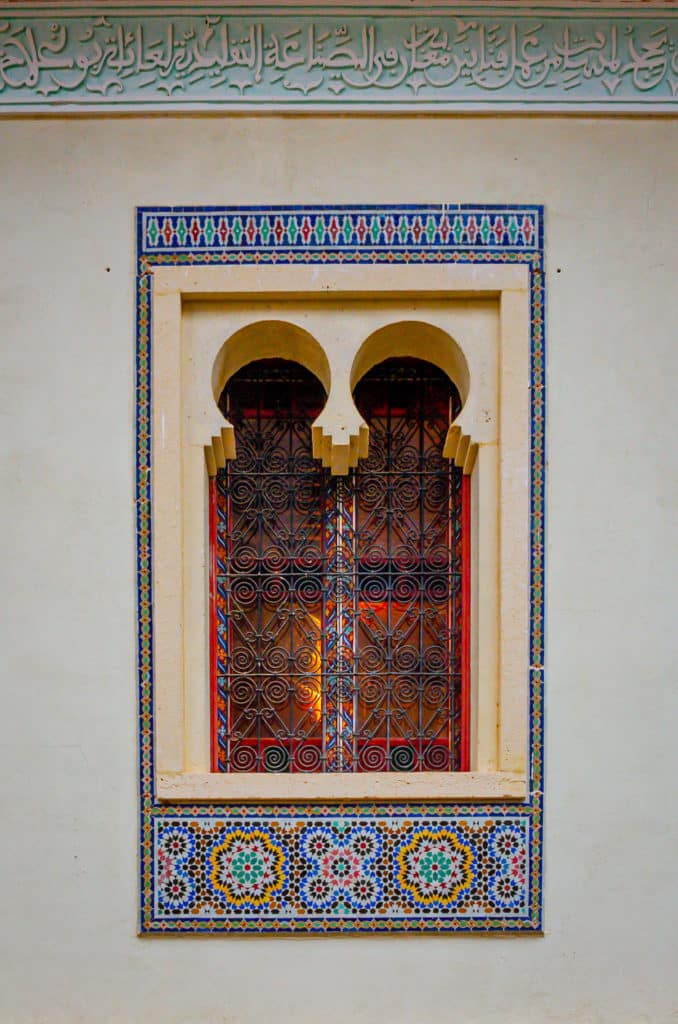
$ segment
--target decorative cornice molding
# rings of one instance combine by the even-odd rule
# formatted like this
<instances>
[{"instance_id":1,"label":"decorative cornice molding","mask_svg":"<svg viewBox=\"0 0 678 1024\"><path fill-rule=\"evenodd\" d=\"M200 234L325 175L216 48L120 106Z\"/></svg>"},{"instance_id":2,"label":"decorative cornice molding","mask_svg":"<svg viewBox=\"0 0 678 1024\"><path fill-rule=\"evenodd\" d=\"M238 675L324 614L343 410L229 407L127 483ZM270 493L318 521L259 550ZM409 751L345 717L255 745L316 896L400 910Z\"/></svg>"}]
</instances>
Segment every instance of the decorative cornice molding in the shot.
<instances>
[{"instance_id":1,"label":"decorative cornice molding","mask_svg":"<svg viewBox=\"0 0 678 1024\"><path fill-rule=\"evenodd\" d=\"M307 7L226 7L210 3L202 5L31 5L0 4L0 113L255 111L341 111L380 110L530 112L678 112L678 5L620 4L613 8L593 4L529 8L521 4L475 4L416 7Z\"/></svg>"}]
</instances>

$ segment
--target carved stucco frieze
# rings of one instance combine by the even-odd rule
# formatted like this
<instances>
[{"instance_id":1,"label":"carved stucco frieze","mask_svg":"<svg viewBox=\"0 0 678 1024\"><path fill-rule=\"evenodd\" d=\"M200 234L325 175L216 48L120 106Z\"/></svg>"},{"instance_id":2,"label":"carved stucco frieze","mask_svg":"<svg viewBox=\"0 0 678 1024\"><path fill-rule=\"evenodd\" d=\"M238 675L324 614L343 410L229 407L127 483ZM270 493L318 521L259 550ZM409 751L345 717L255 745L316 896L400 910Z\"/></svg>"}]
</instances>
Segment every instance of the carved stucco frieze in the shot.
<instances>
[{"instance_id":1,"label":"carved stucco frieze","mask_svg":"<svg viewBox=\"0 0 678 1024\"><path fill-rule=\"evenodd\" d=\"M675 5L546 7L535 12L521 5L469 6L341 10L319 6L308 12L286 8L264 10L189 6L146 8L141 14L129 7L35 7L0 4L0 113L27 111L54 113L80 109L117 110L321 109L402 108L505 110L619 110L668 111L678 109L678 9Z\"/></svg>"}]
</instances>

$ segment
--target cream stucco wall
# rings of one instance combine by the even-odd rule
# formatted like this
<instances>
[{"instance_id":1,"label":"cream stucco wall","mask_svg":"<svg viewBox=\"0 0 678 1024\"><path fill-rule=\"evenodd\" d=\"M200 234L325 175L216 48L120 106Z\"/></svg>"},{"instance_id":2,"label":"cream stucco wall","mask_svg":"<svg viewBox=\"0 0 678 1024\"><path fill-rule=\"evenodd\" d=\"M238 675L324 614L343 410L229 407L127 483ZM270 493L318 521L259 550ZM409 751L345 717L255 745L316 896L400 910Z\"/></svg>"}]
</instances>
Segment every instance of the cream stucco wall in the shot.
<instances>
[{"instance_id":1,"label":"cream stucco wall","mask_svg":"<svg viewBox=\"0 0 678 1024\"><path fill-rule=\"evenodd\" d=\"M676 1019L675 862L676 636L678 367L677 288L678 125L677 121L400 118L30 120L0 123L0 335L2 355L3 632L2 913L0 1021L177 1024L486 1022L662 1022ZM550 462L547 675L546 936L542 938L414 937L136 939L136 777L133 501L133 207L140 203L430 201L545 202L547 231Z\"/></svg>"}]
</instances>

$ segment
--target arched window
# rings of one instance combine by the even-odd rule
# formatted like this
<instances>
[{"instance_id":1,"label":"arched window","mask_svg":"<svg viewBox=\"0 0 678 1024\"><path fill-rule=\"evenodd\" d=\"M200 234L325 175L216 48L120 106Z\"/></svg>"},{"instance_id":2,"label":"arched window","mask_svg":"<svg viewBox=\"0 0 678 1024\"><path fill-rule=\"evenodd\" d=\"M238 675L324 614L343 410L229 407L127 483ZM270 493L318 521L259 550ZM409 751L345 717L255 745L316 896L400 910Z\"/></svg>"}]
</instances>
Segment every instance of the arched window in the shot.
<instances>
[{"instance_id":1,"label":"arched window","mask_svg":"<svg viewBox=\"0 0 678 1024\"><path fill-rule=\"evenodd\" d=\"M370 428L370 450L349 481L354 526L353 556L358 582L355 612L355 650L356 732L360 767L371 770L461 770L463 633L462 471L442 455L447 432L460 407L458 392L448 377L431 363L416 359L389 359L370 370L359 382L354 393L356 404Z\"/></svg>"},{"instance_id":2,"label":"arched window","mask_svg":"<svg viewBox=\"0 0 678 1024\"><path fill-rule=\"evenodd\" d=\"M219 407L235 429L236 455L215 478L213 523L213 609L212 663L213 769L224 771L322 770L322 665L326 655L325 629L330 572L326 525L329 516L326 473L312 455L311 426L326 400L321 383L302 366L286 360L258 360L232 376L222 396Z\"/></svg>"},{"instance_id":3,"label":"arched window","mask_svg":"<svg viewBox=\"0 0 678 1024\"><path fill-rule=\"evenodd\" d=\"M354 388L354 401L370 429L369 455L347 477L333 476L312 455L311 426L326 401L323 385L307 370L288 359L254 361L229 378L219 406L235 430L236 454L210 483L212 771L279 772L468 771L469 695L469 480L442 452L447 432L460 407L458 391L444 372L422 359L402 358L385 360L368 371Z\"/></svg>"}]
</instances>

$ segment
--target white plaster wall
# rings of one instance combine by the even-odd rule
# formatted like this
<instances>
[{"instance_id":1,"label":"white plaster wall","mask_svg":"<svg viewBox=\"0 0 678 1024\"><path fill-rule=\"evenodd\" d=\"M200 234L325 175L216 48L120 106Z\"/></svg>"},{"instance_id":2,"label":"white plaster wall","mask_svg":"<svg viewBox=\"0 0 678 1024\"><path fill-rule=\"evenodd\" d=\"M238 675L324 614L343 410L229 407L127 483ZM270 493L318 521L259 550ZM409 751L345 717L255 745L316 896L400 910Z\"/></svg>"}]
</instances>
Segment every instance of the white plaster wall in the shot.
<instances>
[{"instance_id":1,"label":"white plaster wall","mask_svg":"<svg viewBox=\"0 0 678 1024\"><path fill-rule=\"evenodd\" d=\"M678 125L675 121L399 118L29 120L0 123L0 292L3 579L3 654L0 1021L173 1024L493 1022L662 1022L676 1019L676 834L675 830L676 636L678 368L677 291ZM429 201L545 202L547 219L549 382L548 732L545 938L451 937L136 939L136 767L133 509L133 207L140 203Z\"/></svg>"}]
</instances>

